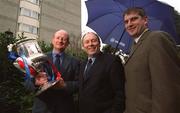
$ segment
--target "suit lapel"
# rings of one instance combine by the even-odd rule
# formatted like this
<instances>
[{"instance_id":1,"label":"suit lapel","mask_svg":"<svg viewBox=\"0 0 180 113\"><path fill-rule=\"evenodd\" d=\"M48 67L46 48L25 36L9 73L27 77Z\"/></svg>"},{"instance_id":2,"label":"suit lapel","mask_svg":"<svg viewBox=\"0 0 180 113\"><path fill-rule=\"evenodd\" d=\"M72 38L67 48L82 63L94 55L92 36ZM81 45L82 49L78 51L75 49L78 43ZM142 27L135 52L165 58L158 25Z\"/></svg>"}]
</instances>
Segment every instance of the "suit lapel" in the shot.
<instances>
[{"instance_id":1,"label":"suit lapel","mask_svg":"<svg viewBox=\"0 0 180 113\"><path fill-rule=\"evenodd\" d=\"M95 62L94 62L89 70L89 74L85 79L84 74L83 72L84 82L85 82L91 78L93 74L94 73L90 73L95 71L93 71L94 69L94 65L95 67L96 59ZM85 66L86 66L86 65L85 64Z\"/></svg>"},{"instance_id":2,"label":"suit lapel","mask_svg":"<svg viewBox=\"0 0 180 113\"><path fill-rule=\"evenodd\" d=\"M138 48L141 44L143 42L139 41L137 44L133 44L129 57L126 61L126 64L129 60L133 55Z\"/></svg>"},{"instance_id":3,"label":"suit lapel","mask_svg":"<svg viewBox=\"0 0 180 113\"><path fill-rule=\"evenodd\" d=\"M87 62L87 60L83 62L82 65L81 75L83 75L81 77L83 81L83 86L84 84L87 80L86 78L85 80L84 74Z\"/></svg>"},{"instance_id":4,"label":"suit lapel","mask_svg":"<svg viewBox=\"0 0 180 113\"><path fill-rule=\"evenodd\" d=\"M97 69L99 68L95 65L99 65L97 64L102 61L99 60L101 60L100 57L102 53L100 51L100 53L96 55L96 58L93 64L89 70L89 74L91 74L87 77L85 77L87 78L82 80L84 80L84 84L86 82L93 77L95 70L96 69ZM84 79L84 71L83 73L83 77ZM84 70L86 65L85 63ZM87 64L87 59L86 62Z\"/></svg>"},{"instance_id":5,"label":"suit lapel","mask_svg":"<svg viewBox=\"0 0 180 113\"><path fill-rule=\"evenodd\" d=\"M67 55L65 53L62 60L62 64L60 68L62 68L60 70L62 74L62 76L63 76L65 72L65 68L66 70L70 62L69 63L69 59Z\"/></svg>"},{"instance_id":6,"label":"suit lapel","mask_svg":"<svg viewBox=\"0 0 180 113\"><path fill-rule=\"evenodd\" d=\"M53 57L52 52L51 52L47 54L48 57L52 64L53 62Z\"/></svg>"},{"instance_id":7,"label":"suit lapel","mask_svg":"<svg viewBox=\"0 0 180 113\"><path fill-rule=\"evenodd\" d=\"M135 44L133 43L130 54L128 59L127 59L125 64L129 61L135 52L140 46L142 44L143 40L145 40L147 36L150 32L148 29L142 36L139 40L138 43Z\"/></svg>"}]
</instances>

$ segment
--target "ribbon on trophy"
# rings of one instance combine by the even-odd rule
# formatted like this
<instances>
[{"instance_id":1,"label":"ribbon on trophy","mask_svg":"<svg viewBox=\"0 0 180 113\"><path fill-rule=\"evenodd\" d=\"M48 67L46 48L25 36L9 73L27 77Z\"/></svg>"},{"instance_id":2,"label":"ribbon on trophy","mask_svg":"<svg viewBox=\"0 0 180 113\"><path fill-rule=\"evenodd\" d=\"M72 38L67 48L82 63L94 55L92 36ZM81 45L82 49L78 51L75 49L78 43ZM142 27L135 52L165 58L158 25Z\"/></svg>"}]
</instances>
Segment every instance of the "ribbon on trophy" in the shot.
<instances>
[{"instance_id":1,"label":"ribbon on trophy","mask_svg":"<svg viewBox=\"0 0 180 113\"><path fill-rule=\"evenodd\" d=\"M42 85L36 93L36 95L38 95L45 91L54 85L61 79L61 75L60 73L55 66L51 62L46 55L42 53L42 51L39 46L36 39L34 38L28 38L20 40L14 44L10 44L7 46L8 50L8 59L12 61L13 61L14 66L20 70L25 73L25 80L30 80L34 77L40 72L42 72L42 65L46 63L50 66L53 72L51 76L51 78L46 84ZM12 49L15 45L16 48L16 52L12 51Z\"/></svg>"}]
</instances>

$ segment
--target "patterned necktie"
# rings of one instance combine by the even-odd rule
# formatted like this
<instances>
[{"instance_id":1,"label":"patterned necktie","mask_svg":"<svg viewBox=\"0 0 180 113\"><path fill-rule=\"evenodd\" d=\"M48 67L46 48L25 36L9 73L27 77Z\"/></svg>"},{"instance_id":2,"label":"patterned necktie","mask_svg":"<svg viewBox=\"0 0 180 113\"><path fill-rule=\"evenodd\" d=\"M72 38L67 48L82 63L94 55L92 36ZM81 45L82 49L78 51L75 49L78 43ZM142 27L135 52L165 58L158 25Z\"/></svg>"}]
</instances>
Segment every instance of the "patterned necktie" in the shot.
<instances>
[{"instance_id":1,"label":"patterned necktie","mask_svg":"<svg viewBox=\"0 0 180 113\"><path fill-rule=\"evenodd\" d=\"M59 54L56 54L55 66L56 66L59 71L60 71L61 65L60 67L61 63L60 56Z\"/></svg>"},{"instance_id":2,"label":"patterned necktie","mask_svg":"<svg viewBox=\"0 0 180 113\"><path fill-rule=\"evenodd\" d=\"M92 59L89 59L86 65L86 67L84 73L84 78L87 78L89 75L89 71L92 65Z\"/></svg>"}]
</instances>

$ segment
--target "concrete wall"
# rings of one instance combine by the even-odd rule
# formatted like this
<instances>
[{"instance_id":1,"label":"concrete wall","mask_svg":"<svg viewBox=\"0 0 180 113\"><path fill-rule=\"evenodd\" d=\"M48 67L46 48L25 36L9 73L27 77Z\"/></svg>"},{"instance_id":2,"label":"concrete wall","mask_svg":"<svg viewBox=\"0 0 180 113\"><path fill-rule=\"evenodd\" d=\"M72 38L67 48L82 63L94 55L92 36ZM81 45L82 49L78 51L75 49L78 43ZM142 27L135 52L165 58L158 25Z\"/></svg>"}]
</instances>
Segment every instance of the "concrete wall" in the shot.
<instances>
[{"instance_id":1,"label":"concrete wall","mask_svg":"<svg viewBox=\"0 0 180 113\"><path fill-rule=\"evenodd\" d=\"M52 36L54 32L60 29L64 29L68 31L71 34L73 34L79 38L81 29L81 0L43 0L41 12L40 30L40 39L47 41L45 42L50 42Z\"/></svg>"},{"instance_id":2,"label":"concrete wall","mask_svg":"<svg viewBox=\"0 0 180 113\"><path fill-rule=\"evenodd\" d=\"M19 7L19 0L0 0L0 32L3 32L8 30L9 29L14 33L16 32L16 28L17 18Z\"/></svg>"},{"instance_id":3,"label":"concrete wall","mask_svg":"<svg viewBox=\"0 0 180 113\"><path fill-rule=\"evenodd\" d=\"M74 36L79 38L81 30L81 0L42 0L41 8L40 21L39 25L40 27L40 32L39 30L40 35L40 39L45 41L49 43L54 32L60 29L64 29ZM17 24L18 18L17 18L19 10L19 0L0 0L0 32L3 32L8 30L9 28L13 33L17 32ZM33 23L28 20L28 23Z\"/></svg>"}]
</instances>

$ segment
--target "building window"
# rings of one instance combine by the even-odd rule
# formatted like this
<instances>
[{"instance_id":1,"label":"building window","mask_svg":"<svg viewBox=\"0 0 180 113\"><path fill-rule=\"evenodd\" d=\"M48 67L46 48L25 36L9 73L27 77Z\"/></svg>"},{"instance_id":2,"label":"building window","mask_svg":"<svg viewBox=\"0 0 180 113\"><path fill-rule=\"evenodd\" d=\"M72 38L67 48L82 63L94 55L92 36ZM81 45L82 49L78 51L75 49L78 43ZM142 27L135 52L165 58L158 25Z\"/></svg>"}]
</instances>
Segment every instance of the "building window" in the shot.
<instances>
[{"instance_id":1,"label":"building window","mask_svg":"<svg viewBox=\"0 0 180 113\"><path fill-rule=\"evenodd\" d=\"M28 1L35 4L39 5L39 1L41 0L26 0Z\"/></svg>"},{"instance_id":2,"label":"building window","mask_svg":"<svg viewBox=\"0 0 180 113\"><path fill-rule=\"evenodd\" d=\"M38 27L37 27L30 25L22 23L20 23L19 26L19 31L24 32L26 32L31 33L37 35L38 33Z\"/></svg>"},{"instance_id":3,"label":"building window","mask_svg":"<svg viewBox=\"0 0 180 113\"><path fill-rule=\"evenodd\" d=\"M39 17L39 13L35 11L32 11L31 13L31 17L38 19Z\"/></svg>"},{"instance_id":4,"label":"building window","mask_svg":"<svg viewBox=\"0 0 180 113\"><path fill-rule=\"evenodd\" d=\"M39 18L39 13L35 11L29 10L31 9L24 8L20 8L20 13L21 15L31 17L37 19Z\"/></svg>"},{"instance_id":5,"label":"building window","mask_svg":"<svg viewBox=\"0 0 180 113\"><path fill-rule=\"evenodd\" d=\"M30 10L25 8L21 8L20 11L21 9L21 15L28 16L30 17L31 15L31 11Z\"/></svg>"}]
</instances>

